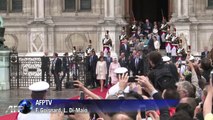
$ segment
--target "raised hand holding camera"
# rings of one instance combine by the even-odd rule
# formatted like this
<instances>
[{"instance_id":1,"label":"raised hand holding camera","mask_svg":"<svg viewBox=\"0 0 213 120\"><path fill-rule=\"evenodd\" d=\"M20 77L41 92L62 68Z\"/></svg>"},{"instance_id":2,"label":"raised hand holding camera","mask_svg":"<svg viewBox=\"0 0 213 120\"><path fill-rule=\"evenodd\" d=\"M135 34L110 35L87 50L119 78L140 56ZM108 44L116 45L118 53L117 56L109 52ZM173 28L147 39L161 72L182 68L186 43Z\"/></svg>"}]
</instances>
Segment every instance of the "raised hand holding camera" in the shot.
<instances>
[{"instance_id":1,"label":"raised hand holding camera","mask_svg":"<svg viewBox=\"0 0 213 120\"><path fill-rule=\"evenodd\" d=\"M154 86L150 83L149 78L144 76L135 76L138 78L136 79L138 82L142 87L142 89L143 89L151 95L152 92L156 90L155 89Z\"/></svg>"}]
</instances>

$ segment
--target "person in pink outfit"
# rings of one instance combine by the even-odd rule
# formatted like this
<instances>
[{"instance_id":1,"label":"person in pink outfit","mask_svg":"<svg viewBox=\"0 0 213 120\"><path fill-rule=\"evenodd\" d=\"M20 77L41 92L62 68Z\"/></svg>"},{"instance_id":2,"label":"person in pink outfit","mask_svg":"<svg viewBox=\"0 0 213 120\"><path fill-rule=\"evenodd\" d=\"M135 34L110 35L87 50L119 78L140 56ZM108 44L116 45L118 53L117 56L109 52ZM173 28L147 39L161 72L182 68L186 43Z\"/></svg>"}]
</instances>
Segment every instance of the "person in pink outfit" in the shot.
<instances>
[{"instance_id":1,"label":"person in pink outfit","mask_svg":"<svg viewBox=\"0 0 213 120\"><path fill-rule=\"evenodd\" d=\"M96 70L97 80L100 80L101 87L101 91L102 93L103 89L104 80L106 80L107 70L107 68L106 61L104 61L104 57L102 56L100 56L98 63L97 61Z\"/></svg>"},{"instance_id":2,"label":"person in pink outfit","mask_svg":"<svg viewBox=\"0 0 213 120\"><path fill-rule=\"evenodd\" d=\"M119 63L117 58L115 57L113 57L113 61L110 65L109 70L109 76L111 79L111 84L114 85L118 82L118 79L115 72L113 71L116 69L120 67L120 63Z\"/></svg>"}]
</instances>

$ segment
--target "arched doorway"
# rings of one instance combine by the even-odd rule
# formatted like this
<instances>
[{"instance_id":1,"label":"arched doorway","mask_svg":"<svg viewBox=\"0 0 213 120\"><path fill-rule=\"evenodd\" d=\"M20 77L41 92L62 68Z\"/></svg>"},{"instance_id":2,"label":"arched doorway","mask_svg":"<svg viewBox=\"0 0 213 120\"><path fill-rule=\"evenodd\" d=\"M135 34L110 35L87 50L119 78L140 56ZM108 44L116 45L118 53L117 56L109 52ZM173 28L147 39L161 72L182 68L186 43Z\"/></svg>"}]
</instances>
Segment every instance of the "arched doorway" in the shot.
<instances>
[{"instance_id":1,"label":"arched doorway","mask_svg":"<svg viewBox=\"0 0 213 120\"><path fill-rule=\"evenodd\" d=\"M131 4L130 5L130 10L132 10L131 14L129 15L137 21L144 21L148 18L151 22L155 21L159 21L159 23L162 19L162 15L163 16L168 20L170 17L171 9L169 8L171 8L170 4L171 6L170 0L130 0Z\"/></svg>"}]
</instances>

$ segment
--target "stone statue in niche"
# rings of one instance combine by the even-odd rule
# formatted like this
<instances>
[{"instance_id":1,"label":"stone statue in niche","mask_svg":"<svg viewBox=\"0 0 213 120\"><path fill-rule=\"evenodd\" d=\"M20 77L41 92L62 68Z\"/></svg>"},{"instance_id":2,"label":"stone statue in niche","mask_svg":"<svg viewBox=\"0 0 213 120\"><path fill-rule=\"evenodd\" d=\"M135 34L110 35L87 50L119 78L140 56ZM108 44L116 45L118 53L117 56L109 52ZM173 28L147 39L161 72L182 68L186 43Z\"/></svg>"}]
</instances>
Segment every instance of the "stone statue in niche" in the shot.
<instances>
[{"instance_id":1,"label":"stone statue in niche","mask_svg":"<svg viewBox=\"0 0 213 120\"><path fill-rule=\"evenodd\" d=\"M3 25L4 21L3 23L3 19L0 15L0 50L4 50L9 48L8 47L4 45L4 41L5 41L4 37L5 29Z\"/></svg>"}]
</instances>

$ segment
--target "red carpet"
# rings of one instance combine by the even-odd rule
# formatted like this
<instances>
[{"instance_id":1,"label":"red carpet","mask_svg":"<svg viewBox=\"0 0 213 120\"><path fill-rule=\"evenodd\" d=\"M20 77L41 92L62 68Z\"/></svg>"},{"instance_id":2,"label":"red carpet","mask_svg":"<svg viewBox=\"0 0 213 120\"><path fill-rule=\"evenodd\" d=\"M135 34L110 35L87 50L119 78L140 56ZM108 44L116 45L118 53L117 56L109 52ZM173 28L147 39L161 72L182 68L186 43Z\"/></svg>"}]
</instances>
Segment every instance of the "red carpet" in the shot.
<instances>
[{"instance_id":1,"label":"red carpet","mask_svg":"<svg viewBox=\"0 0 213 120\"><path fill-rule=\"evenodd\" d=\"M12 113L7 115L1 116L0 115L0 120L17 120L18 113L16 112L17 113Z\"/></svg>"},{"instance_id":2,"label":"red carpet","mask_svg":"<svg viewBox=\"0 0 213 120\"><path fill-rule=\"evenodd\" d=\"M92 91L92 92L101 97L104 99L105 99L106 94L108 90L109 89L104 88L102 93L101 91L100 93L100 88L96 88L90 91ZM81 96L77 96L70 98L71 99L79 99L80 97Z\"/></svg>"},{"instance_id":3,"label":"red carpet","mask_svg":"<svg viewBox=\"0 0 213 120\"><path fill-rule=\"evenodd\" d=\"M0 115L0 120L16 120L18 115L18 113L12 113L7 115L1 116ZM92 91L92 92L101 97L104 99L108 90L109 89L104 88L102 93L101 91L100 93L100 88L96 88L90 91ZM74 96L76 97L69 98L72 99L79 99L79 96Z\"/></svg>"}]
</instances>

